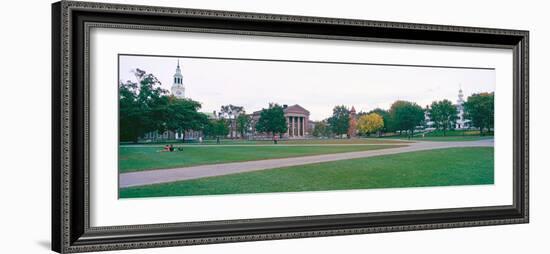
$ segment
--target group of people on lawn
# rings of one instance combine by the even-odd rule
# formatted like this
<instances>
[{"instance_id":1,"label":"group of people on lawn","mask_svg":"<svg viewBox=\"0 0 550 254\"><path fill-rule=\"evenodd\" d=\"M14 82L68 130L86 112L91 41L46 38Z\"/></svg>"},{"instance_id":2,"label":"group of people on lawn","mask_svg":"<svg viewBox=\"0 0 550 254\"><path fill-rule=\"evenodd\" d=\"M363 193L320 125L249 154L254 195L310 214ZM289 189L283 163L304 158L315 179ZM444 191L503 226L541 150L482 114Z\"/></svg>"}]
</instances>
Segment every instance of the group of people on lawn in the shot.
<instances>
[{"instance_id":1,"label":"group of people on lawn","mask_svg":"<svg viewBox=\"0 0 550 254\"><path fill-rule=\"evenodd\" d=\"M176 151L177 148L177 151L183 151L183 148L181 147L173 148L175 147L171 144L167 145L165 145L163 150L160 150L160 152L172 152Z\"/></svg>"}]
</instances>

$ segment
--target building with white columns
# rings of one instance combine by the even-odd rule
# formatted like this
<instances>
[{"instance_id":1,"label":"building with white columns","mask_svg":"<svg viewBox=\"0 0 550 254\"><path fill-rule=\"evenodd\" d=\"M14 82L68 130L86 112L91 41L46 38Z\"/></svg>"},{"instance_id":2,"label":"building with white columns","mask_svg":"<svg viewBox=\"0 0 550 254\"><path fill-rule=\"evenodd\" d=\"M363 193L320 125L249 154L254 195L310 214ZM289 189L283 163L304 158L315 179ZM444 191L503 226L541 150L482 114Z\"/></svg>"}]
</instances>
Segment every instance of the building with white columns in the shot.
<instances>
[{"instance_id":1,"label":"building with white columns","mask_svg":"<svg viewBox=\"0 0 550 254\"><path fill-rule=\"evenodd\" d=\"M287 132L283 134L283 138L303 138L307 137L310 133L310 127L309 118L310 112L304 108L297 104L291 106L283 105L284 116L286 120L287 126ZM252 114L252 126L255 126L259 119L261 111L257 111ZM260 133L256 132L255 128L253 127L252 132L253 136L260 137L264 136L269 138L266 133Z\"/></svg>"}]
</instances>

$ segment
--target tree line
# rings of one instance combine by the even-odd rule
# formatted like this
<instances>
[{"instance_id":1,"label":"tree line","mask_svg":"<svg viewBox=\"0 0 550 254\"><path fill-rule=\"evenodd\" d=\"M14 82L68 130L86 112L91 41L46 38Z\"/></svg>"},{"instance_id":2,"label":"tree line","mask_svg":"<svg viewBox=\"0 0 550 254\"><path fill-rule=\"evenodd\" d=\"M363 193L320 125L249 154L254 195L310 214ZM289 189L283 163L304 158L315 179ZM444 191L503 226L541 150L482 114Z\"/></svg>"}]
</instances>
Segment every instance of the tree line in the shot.
<instances>
[{"instance_id":1,"label":"tree line","mask_svg":"<svg viewBox=\"0 0 550 254\"><path fill-rule=\"evenodd\" d=\"M229 136L233 137L234 132L239 133L242 138L251 129L252 121L251 116L246 113L243 107L230 104L221 106L216 116L211 117L199 111L201 107L201 103L187 98L183 99L170 95L168 91L161 88L161 82L152 74L138 68L134 72L137 82L128 81L119 83L119 135L121 141L136 142L148 133L171 131L175 133L183 134L188 131L202 131L203 136L213 138ZM270 132L285 132L286 124L281 125L281 117L284 121L284 114L280 106L274 104L262 112L260 120L256 128L261 131Z\"/></svg>"},{"instance_id":2,"label":"tree line","mask_svg":"<svg viewBox=\"0 0 550 254\"><path fill-rule=\"evenodd\" d=\"M450 101L445 99L440 101L434 101L424 109L416 103L402 100L395 101L388 110L377 108L368 112L358 112L356 122L357 134L362 135L368 135L376 133L394 133L411 137L417 127L426 126L425 117L425 113L427 113L435 128L443 131L444 136L448 130L453 129L458 119L458 110L454 104ZM494 127L494 93L477 93L468 97L467 101L463 104L464 110L464 118L470 120L473 126L479 129L480 135L484 135L484 131L488 131ZM334 106L332 116L315 124L312 134L318 137L341 137L348 133L351 121L350 110L344 105Z\"/></svg>"},{"instance_id":3,"label":"tree line","mask_svg":"<svg viewBox=\"0 0 550 254\"><path fill-rule=\"evenodd\" d=\"M166 131L183 134L189 130L202 131L204 136L213 138L227 136L233 137L234 133L239 133L242 138L251 130L254 124L250 115L246 113L243 107L230 104L222 106L216 117L210 118L205 114L200 112L201 103L190 99L182 99L171 96L167 90L161 88L161 83L154 75L139 69L135 69L136 82L128 81L119 83L119 118L120 140L136 142L147 133L158 131L162 133ZM361 112L357 113L356 126L358 134L363 135L386 133L392 132L412 136L416 128L425 124L425 113L428 113L436 128L445 132L453 127L457 119L457 108L448 100L435 101L424 109L414 102L399 100L394 102L388 110L378 108L367 112ZM490 130L494 125L494 93L478 93L470 96L464 104L465 117L471 120L472 125L479 128L481 136L485 130ZM325 120L316 123L312 135L319 137L345 136L350 128L350 111L345 105L338 105L333 108L332 116ZM261 109L259 120L255 124L256 131L275 135L279 135L287 132L287 125L283 107L275 103L271 103L268 108Z\"/></svg>"},{"instance_id":4,"label":"tree line","mask_svg":"<svg viewBox=\"0 0 550 254\"><path fill-rule=\"evenodd\" d=\"M134 73L137 79L137 82L128 81L124 82L119 82L119 135L121 141L129 141L136 142L147 133L157 131L161 133L168 130L178 133L184 133L185 131L201 129L208 123L208 116L197 111L202 107L199 102L188 99L180 99L169 95L168 91L160 87L161 83L153 74L146 73L144 70L136 69Z\"/></svg>"}]
</instances>

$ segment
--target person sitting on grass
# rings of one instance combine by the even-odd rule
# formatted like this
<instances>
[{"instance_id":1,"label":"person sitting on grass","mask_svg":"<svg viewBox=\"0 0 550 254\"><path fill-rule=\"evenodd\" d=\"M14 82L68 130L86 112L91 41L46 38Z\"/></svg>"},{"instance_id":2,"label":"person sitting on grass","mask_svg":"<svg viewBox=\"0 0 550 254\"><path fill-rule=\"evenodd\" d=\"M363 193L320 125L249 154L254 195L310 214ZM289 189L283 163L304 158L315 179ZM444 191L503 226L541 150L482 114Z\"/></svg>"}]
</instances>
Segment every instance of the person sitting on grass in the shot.
<instances>
[{"instance_id":1,"label":"person sitting on grass","mask_svg":"<svg viewBox=\"0 0 550 254\"><path fill-rule=\"evenodd\" d=\"M172 144L169 145L169 150L170 152L174 152L174 148Z\"/></svg>"},{"instance_id":2,"label":"person sitting on grass","mask_svg":"<svg viewBox=\"0 0 550 254\"><path fill-rule=\"evenodd\" d=\"M170 152L170 146L169 145L165 145L163 150L158 151L160 152Z\"/></svg>"}]
</instances>

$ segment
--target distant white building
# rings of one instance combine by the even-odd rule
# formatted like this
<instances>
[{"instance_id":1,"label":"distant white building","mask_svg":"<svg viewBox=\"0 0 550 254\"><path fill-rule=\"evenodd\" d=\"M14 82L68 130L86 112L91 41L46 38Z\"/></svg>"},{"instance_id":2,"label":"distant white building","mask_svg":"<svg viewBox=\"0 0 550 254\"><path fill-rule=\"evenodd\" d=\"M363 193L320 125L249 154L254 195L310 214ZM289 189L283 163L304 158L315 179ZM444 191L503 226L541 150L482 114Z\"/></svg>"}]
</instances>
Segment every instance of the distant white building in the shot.
<instances>
[{"instance_id":1,"label":"distant white building","mask_svg":"<svg viewBox=\"0 0 550 254\"><path fill-rule=\"evenodd\" d=\"M464 98L462 89L460 87L459 91L458 98L456 106L458 112L457 115L457 119L455 125L455 129L467 129L471 127L470 124L470 120L465 118L464 109Z\"/></svg>"},{"instance_id":2,"label":"distant white building","mask_svg":"<svg viewBox=\"0 0 550 254\"><path fill-rule=\"evenodd\" d=\"M424 111L424 130L426 131L430 131L435 130L434 124L436 123L430 119L432 118L431 117L429 111L429 106L426 106L425 110Z\"/></svg>"},{"instance_id":3,"label":"distant white building","mask_svg":"<svg viewBox=\"0 0 550 254\"><path fill-rule=\"evenodd\" d=\"M465 100L464 99L463 91L460 87L457 102L457 103L453 105L456 107L457 111L457 119L455 122L454 128L457 129L467 129L471 128L471 122L470 120L465 118L464 107ZM425 117L424 130L429 131L433 130L435 129L434 125L436 124L431 120L430 115L428 110L429 108L427 105L424 116Z\"/></svg>"}]
</instances>

